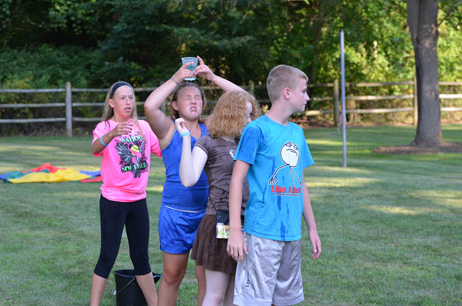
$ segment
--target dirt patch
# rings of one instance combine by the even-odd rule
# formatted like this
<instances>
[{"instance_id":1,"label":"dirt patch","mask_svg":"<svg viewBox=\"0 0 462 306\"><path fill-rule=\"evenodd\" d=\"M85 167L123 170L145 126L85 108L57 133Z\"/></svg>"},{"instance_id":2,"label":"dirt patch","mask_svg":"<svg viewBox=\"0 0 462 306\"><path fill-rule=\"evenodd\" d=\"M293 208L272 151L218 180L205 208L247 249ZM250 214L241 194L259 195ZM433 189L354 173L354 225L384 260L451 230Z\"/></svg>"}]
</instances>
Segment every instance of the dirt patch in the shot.
<instances>
[{"instance_id":1,"label":"dirt patch","mask_svg":"<svg viewBox=\"0 0 462 306\"><path fill-rule=\"evenodd\" d=\"M398 154L411 155L431 154L446 153L462 153L462 143L444 143L439 146L435 147L420 147L411 145L405 146L388 146L380 147L372 151L375 153L389 154L393 154L400 155Z\"/></svg>"}]
</instances>

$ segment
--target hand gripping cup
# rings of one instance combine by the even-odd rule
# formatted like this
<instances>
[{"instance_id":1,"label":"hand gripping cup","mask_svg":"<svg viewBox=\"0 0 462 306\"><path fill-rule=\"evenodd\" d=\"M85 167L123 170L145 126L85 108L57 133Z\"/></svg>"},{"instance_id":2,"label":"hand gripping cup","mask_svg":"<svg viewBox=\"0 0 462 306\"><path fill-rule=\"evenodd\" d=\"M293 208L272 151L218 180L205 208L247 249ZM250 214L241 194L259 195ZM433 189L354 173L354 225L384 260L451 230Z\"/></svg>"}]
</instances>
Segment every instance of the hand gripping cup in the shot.
<instances>
[{"instance_id":1,"label":"hand gripping cup","mask_svg":"<svg viewBox=\"0 0 462 306\"><path fill-rule=\"evenodd\" d=\"M197 57L182 57L182 63L185 64L191 62L193 62L194 63L188 66L187 65L187 69L194 71L198 63L198 61ZM193 77L187 78L185 78L185 81L192 81L196 80L196 77L194 75Z\"/></svg>"}]
</instances>

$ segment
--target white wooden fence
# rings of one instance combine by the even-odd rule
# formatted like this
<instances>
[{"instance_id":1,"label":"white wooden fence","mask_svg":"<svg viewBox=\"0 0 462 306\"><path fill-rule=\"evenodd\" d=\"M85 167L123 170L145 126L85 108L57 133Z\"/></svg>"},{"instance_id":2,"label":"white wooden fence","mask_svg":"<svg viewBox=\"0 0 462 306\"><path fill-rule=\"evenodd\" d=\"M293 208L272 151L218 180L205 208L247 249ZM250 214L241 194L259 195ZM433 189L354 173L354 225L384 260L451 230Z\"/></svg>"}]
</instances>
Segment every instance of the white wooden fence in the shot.
<instances>
[{"instance_id":1,"label":"white wooden fence","mask_svg":"<svg viewBox=\"0 0 462 306\"><path fill-rule=\"evenodd\" d=\"M0 103L0 109L13 108L65 108L65 117L51 118L17 119L6 119L0 118L0 124L9 124L59 122L65 122L67 136L72 137L73 122L96 122L101 120L100 116L99 118L73 117L73 108L89 106L104 106L104 102L73 102L72 93L83 92L107 93L108 89L98 89L72 88L71 83L67 81L65 88L51 89L0 89L0 94L13 93L65 93L65 101L53 103L17 104L6 104ZM371 101L412 99L413 103L413 107L403 108L358 109L347 109L345 113L360 114L404 112L413 112L414 116L414 123L417 123L417 103L415 94L404 94L402 95L380 96L346 96L346 100L363 101ZM309 84L308 88L319 87L331 88L332 96L322 97L310 97L311 101L326 102L332 102L332 109L326 110L310 110L305 112L305 116L317 116L327 114L333 114L334 122L334 126L338 126L338 119L340 114L339 103L339 83L337 79L335 82L322 84ZM412 85L415 90L417 82L413 81L378 83L346 83L346 88L361 87L377 87L399 85ZM462 94L440 94L440 99L462 99ZM266 87L262 85L252 86L243 86L242 88L252 93L257 89L263 89ZM462 107L442 107L440 111L454 112L458 112L462 111ZM439 82L439 85L462 86L462 82ZM156 88L134 88L134 92L152 92ZM269 104L269 99L258 99L259 104ZM219 87L203 86L204 90L215 90ZM143 105L145 101L137 102L138 106Z\"/></svg>"}]
</instances>

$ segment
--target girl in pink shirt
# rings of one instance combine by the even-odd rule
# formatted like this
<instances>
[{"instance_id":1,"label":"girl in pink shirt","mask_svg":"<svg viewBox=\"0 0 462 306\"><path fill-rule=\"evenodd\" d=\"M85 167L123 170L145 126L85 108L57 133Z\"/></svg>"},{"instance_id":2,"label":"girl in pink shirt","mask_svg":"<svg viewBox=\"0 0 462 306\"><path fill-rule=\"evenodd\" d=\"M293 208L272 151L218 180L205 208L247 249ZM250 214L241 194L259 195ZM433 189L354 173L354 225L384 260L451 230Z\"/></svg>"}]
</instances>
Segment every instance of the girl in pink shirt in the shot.
<instances>
[{"instance_id":1,"label":"girl in pink shirt","mask_svg":"<svg viewBox=\"0 0 462 306\"><path fill-rule=\"evenodd\" d=\"M91 146L94 156L102 156L101 173L103 181L101 188L100 208L101 230L101 252L92 277L91 298L90 305L99 305L107 283L107 279L116 259L120 245L123 230L125 225L129 244L130 255L134 268L137 281L149 305L157 305L157 294L149 261L148 248L150 226L146 200L146 188L148 181L151 152L160 157L161 153L158 140L146 121L137 119L135 96L132 86L125 82L117 82L111 86L107 95L102 121L98 124L93 132L94 139Z\"/></svg>"}]
</instances>

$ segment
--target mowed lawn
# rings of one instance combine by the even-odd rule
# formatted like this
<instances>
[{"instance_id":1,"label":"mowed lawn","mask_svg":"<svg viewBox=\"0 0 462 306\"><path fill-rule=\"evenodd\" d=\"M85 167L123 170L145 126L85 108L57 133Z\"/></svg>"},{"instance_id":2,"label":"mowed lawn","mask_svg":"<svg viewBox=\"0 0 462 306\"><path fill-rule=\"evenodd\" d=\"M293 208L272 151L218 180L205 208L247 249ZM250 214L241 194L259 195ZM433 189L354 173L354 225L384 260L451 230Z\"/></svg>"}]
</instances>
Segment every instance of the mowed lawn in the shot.
<instances>
[{"instance_id":1,"label":"mowed lawn","mask_svg":"<svg viewBox=\"0 0 462 306\"><path fill-rule=\"evenodd\" d=\"M343 168L342 135L333 135L336 129L308 129L305 134L316 164L305 170L305 179L309 190L322 244L322 256L316 261L309 260L310 248L306 225L304 229L302 270L304 278L305 302L299 305L462 305L462 154L398 155L375 154L372 150L381 146L409 144L415 135L415 127L405 126L348 128L347 133L347 168ZM0 305L89 305L91 277L99 254L99 209L100 183L81 183L77 182L53 183L8 184L0 181ZM0 138L0 173L31 169L48 162L54 166L84 170L99 170L100 159L92 156L90 149L91 137L51 137L18 137ZM162 261L157 232L157 219L165 175L162 161L154 156L148 188L148 201L151 223L150 257L153 272L162 273ZM180 288L178 305L196 305L196 287L193 261L190 261L185 279ZM462 125L443 125L443 137L446 142L462 142ZM114 269L131 269L127 241L124 237ZM102 305L115 305L115 281L112 271Z\"/></svg>"}]
</instances>

